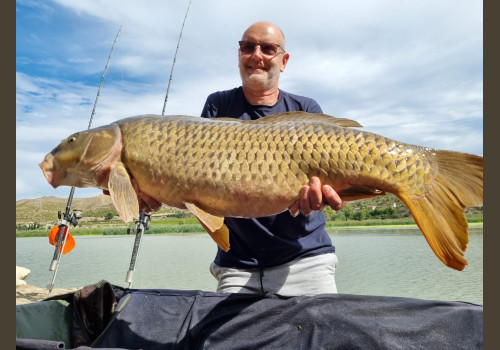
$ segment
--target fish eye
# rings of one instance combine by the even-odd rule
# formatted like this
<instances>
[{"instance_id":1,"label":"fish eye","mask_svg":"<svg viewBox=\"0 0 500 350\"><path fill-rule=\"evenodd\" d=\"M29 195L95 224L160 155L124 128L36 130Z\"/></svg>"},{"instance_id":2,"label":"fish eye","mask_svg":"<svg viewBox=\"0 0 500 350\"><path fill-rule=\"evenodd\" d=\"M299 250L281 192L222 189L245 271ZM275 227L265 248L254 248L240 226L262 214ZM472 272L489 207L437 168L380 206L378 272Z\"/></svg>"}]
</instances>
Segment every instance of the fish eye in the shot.
<instances>
[{"instance_id":1,"label":"fish eye","mask_svg":"<svg viewBox=\"0 0 500 350\"><path fill-rule=\"evenodd\" d=\"M77 137L75 136L70 136L67 140L68 143L74 142L75 141Z\"/></svg>"}]
</instances>

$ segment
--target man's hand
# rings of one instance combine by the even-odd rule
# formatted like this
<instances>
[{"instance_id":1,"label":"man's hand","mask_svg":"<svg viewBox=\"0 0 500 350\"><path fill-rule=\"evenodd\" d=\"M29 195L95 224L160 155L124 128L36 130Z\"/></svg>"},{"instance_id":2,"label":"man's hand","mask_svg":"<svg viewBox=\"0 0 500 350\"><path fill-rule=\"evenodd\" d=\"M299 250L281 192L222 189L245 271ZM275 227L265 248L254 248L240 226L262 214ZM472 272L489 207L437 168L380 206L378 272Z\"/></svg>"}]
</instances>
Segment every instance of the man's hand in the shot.
<instances>
[{"instance_id":1,"label":"man's hand","mask_svg":"<svg viewBox=\"0 0 500 350\"><path fill-rule=\"evenodd\" d=\"M309 185L305 185L301 188L300 199L294 203L288 208L292 216L297 216L301 212L307 216L313 211L322 210L326 202L333 210L340 210L343 206L342 200L335 190L331 186L327 185L322 186L318 177L311 177Z\"/></svg>"}]
</instances>

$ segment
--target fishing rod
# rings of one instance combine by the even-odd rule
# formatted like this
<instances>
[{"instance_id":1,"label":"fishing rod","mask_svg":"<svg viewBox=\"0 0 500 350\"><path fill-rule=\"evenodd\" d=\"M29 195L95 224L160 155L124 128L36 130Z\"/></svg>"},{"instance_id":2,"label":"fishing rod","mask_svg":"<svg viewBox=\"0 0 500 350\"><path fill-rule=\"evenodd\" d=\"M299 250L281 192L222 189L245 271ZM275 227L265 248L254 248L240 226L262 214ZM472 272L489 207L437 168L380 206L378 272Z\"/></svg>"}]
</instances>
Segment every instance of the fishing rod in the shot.
<instances>
[{"instance_id":1,"label":"fishing rod","mask_svg":"<svg viewBox=\"0 0 500 350\"><path fill-rule=\"evenodd\" d=\"M151 216L147 214L144 211L140 213L139 220L135 222L136 235L133 248L130 265L128 272L127 272L125 281L129 284L128 288L130 288L132 284L133 280L133 274L137 260L141 241L145 230L149 229L149 221L151 220ZM190 0L184 18L179 36L175 53L169 78L166 94L162 111L162 115L164 115L169 93L170 87L172 80L174 68L179 47L185 23L191 4L191 0Z\"/></svg>"},{"instance_id":2,"label":"fishing rod","mask_svg":"<svg viewBox=\"0 0 500 350\"><path fill-rule=\"evenodd\" d=\"M173 75L174 68L179 47L185 23L189 10L191 4L191 0L190 0L187 8L183 22L179 36L177 45L171 69L171 73L170 73L168 85L163 107L162 114L163 116L164 114L168 98L168 96L172 79Z\"/></svg>"},{"instance_id":3,"label":"fishing rod","mask_svg":"<svg viewBox=\"0 0 500 350\"><path fill-rule=\"evenodd\" d=\"M51 283L47 286L48 290L48 296L50 296L54 286L61 259L62 254L65 254L65 248L69 235L69 225L73 224L74 228L78 224L78 220L82 217L81 210L75 209L73 210L73 214L68 214L70 213L75 187L73 186L70 191L64 215L59 210L58 216L57 241L52 261L49 268L49 271L54 271ZM96 107L100 93L106 74L111 56L118 37L123 25L121 25L117 33L108 56L97 93L93 108L89 122L88 129L90 129L95 112Z\"/></svg>"}]
</instances>

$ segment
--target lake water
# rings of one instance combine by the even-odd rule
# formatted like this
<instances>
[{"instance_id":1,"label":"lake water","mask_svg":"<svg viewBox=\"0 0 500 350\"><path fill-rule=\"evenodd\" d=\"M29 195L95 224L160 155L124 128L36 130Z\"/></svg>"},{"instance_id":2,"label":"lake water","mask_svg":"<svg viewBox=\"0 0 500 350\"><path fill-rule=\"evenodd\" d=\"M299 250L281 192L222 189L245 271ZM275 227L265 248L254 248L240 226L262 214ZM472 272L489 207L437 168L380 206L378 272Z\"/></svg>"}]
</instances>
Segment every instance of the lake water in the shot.
<instances>
[{"instance_id":1,"label":"lake water","mask_svg":"<svg viewBox=\"0 0 500 350\"><path fill-rule=\"evenodd\" d=\"M417 228L388 228L334 229L330 233L339 261L336 280L339 293L406 297L435 300L461 301L483 304L483 227L470 227L470 240L466 255L469 265L461 272L446 267L434 254ZM216 252L216 245L207 234L180 234L176 235L144 235L133 277L132 288L195 289L214 291L217 283L208 270ZM116 285L127 287L125 279L129 266L135 236L77 236L75 249L62 257L54 288L69 288L82 287L104 279ZM16 265L30 269L31 273L26 280L28 284L44 287L51 283L54 272L48 271L55 248L48 243L48 238L16 238Z\"/></svg>"}]
</instances>

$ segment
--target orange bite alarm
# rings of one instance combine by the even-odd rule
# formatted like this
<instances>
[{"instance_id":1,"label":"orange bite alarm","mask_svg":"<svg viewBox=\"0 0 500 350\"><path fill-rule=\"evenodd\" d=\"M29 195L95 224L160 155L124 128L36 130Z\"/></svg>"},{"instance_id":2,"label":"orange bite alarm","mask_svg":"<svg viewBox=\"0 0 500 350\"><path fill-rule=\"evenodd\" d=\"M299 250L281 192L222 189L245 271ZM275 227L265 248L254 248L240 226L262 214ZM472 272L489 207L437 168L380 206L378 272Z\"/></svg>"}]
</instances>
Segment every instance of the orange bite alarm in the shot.
<instances>
[{"instance_id":1,"label":"orange bite alarm","mask_svg":"<svg viewBox=\"0 0 500 350\"><path fill-rule=\"evenodd\" d=\"M68 228L67 231L68 236L66 242L64 246L64 250L61 254L65 254L71 251L75 246L75 241ZM53 226L53 227L49 233L49 243L55 246L57 245L57 241L59 236L60 228L59 226ZM59 252L61 252L62 246L59 248ZM64 235L63 238L64 240Z\"/></svg>"}]
</instances>

